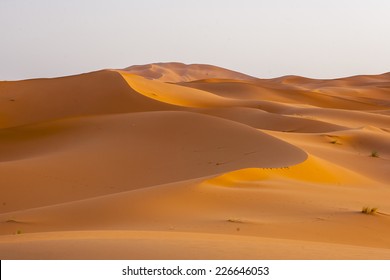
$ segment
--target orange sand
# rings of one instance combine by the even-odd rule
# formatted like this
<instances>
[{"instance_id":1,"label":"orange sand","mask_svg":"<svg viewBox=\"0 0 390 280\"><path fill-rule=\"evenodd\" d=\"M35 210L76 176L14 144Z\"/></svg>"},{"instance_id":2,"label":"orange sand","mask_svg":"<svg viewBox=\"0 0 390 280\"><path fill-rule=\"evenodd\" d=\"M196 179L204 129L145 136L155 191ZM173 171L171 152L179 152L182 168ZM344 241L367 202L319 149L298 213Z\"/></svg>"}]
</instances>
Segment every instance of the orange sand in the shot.
<instances>
[{"instance_id":1,"label":"orange sand","mask_svg":"<svg viewBox=\"0 0 390 280\"><path fill-rule=\"evenodd\" d=\"M390 259L390 75L360 76L330 80L317 80L294 76L287 76L274 79L257 79L240 73L209 65L186 65L178 63L160 63L143 66L134 66L121 70L105 70L69 77L6 82L0 83L0 259ZM375 215L361 214L363 206L379 208Z\"/></svg>"}]
</instances>

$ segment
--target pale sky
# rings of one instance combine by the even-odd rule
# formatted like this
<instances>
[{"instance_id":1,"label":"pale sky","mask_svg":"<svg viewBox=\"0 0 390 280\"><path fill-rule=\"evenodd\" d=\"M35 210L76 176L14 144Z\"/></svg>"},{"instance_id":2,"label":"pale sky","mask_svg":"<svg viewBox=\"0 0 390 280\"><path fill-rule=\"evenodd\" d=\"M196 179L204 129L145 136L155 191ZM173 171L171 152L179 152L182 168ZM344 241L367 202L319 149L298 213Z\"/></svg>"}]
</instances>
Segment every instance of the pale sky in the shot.
<instances>
[{"instance_id":1,"label":"pale sky","mask_svg":"<svg viewBox=\"0 0 390 280\"><path fill-rule=\"evenodd\" d=\"M211 64L231 69L262 78L268 78L292 74L316 78L331 78L363 74L377 74L390 71L390 0L172 0L0 0L0 80L8 80L69 75L109 68L122 68L132 65L174 61L188 63L200 63Z\"/></svg>"}]
</instances>

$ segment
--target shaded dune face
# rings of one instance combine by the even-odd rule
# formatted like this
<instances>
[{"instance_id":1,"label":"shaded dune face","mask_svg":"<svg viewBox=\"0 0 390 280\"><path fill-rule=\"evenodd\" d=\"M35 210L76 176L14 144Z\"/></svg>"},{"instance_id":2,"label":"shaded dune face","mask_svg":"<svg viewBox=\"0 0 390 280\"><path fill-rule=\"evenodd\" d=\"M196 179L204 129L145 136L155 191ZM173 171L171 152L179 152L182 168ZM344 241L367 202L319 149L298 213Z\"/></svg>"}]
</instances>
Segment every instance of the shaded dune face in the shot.
<instances>
[{"instance_id":1,"label":"shaded dune face","mask_svg":"<svg viewBox=\"0 0 390 280\"><path fill-rule=\"evenodd\" d=\"M113 71L105 70L101 71L73 76L51 79L38 79L13 82L0 82L0 127L9 127L18 126L58 119L80 116L134 112L167 110L176 109L175 107L165 103L157 102L152 99L146 98L133 90L123 79L121 75Z\"/></svg>"},{"instance_id":2,"label":"shaded dune face","mask_svg":"<svg viewBox=\"0 0 390 280\"><path fill-rule=\"evenodd\" d=\"M295 76L288 76L272 79L258 79L233 71L210 65L187 65L179 63L157 63L118 70L105 70L68 77L7 82L0 82L0 258L74 258L76 250L68 244L79 244L85 251L81 258L94 259L118 258L123 259L227 258L298 259L361 259L390 258L390 190L388 186L390 181L390 74L352 77L332 80L318 80ZM363 206L379 208L377 215L364 215L359 213ZM152 248L162 248L159 254ZM124 254L122 245L129 249Z\"/></svg>"},{"instance_id":3,"label":"shaded dune face","mask_svg":"<svg viewBox=\"0 0 390 280\"><path fill-rule=\"evenodd\" d=\"M9 207L17 203L22 205L41 206L55 202L64 202L64 197L85 198L85 192L88 187L91 194L99 195L107 193L113 189L124 191L150 186L204 177L248 167L283 167L302 162L306 157L306 153L287 143L242 124L234 123L218 118L187 112L149 112L71 119L3 130L0 144L2 148L0 161L9 167L2 170L2 177L8 177L7 183L14 186L14 197L6 193L3 198L9 198ZM53 177L62 182L77 181L62 187L56 198L44 203L28 197L21 198L15 194L26 192L31 185L35 186L35 193L41 192L43 198L47 192L46 186L51 183ZM48 173L47 177L31 177L28 183L20 185L16 175L24 169L34 174Z\"/></svg>"}]
</instances>

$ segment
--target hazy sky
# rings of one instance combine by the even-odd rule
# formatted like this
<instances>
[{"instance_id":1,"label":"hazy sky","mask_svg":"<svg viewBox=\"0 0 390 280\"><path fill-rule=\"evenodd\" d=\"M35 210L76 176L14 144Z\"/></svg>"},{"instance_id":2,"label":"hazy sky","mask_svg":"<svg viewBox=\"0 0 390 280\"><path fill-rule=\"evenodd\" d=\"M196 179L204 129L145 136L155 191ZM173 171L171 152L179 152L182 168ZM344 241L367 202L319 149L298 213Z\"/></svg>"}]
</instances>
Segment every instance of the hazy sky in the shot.
<instances>
[{"instance_id":1,"label":"hazy sky","mask_svg":"<svg viewBox=\"0 0 390 280\"><path fill-rule=\"evenodd\" d=\"M186 63L206 63L228 68L259 77L273 77L291 74L322 78L328 78L361 74L376 74L390 71L390 0L170 0L0 0L0 80L61 76L107 68L123 68L131 65L155 62L180 61Z\"/></svg>"}]
</instances>

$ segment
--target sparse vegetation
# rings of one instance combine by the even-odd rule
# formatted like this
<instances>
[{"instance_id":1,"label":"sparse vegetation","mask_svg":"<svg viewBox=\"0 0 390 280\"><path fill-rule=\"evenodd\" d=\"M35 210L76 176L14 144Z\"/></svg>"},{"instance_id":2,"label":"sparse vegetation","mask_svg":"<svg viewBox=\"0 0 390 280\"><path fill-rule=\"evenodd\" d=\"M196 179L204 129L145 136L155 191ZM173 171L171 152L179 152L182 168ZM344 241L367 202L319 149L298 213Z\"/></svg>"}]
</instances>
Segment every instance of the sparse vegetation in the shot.
<instances>
[{"instance_id":1,"label":"sparse vegetation","mask_svg":"<svg viewBox=\"0 0 390 280\"><path fill-rule=\"evenodd\" d=\"M374 207L373 208L367 207L363 207L361 212L364 214L374 215L375 214L378 212L378 208Z\"/></svg>"},{"instance_id":2,"label":"sparse vegetation","mask_svg":"<svg viewBox=\"0 0 390 280\"><path fill-rule=\"evenodd\" d=\"M19 228L16 232L17 235L22 234L22 232Z\"/></svg>"},{"instance_id":3,"label":"sparse vegetation","mask_svg":"<svg viewBox=\"0 0 390 280\"><path fill-rule=\"evenodd\" d=\"M379 156L379 153L376 151L372 151L370 156L376 158L380 157Z\"/></svg>"},{"instance_id":4,"label":"sparse vegetation","mask_svg":"<svg viewBox=\"0 0 390 280\"><path fill-rule=\"evenodd\" d=\"M235 223L242 223L244 222L240 219L236 218L231 218L227 219L228 222Z\"/></svg>"}]
</instances>

